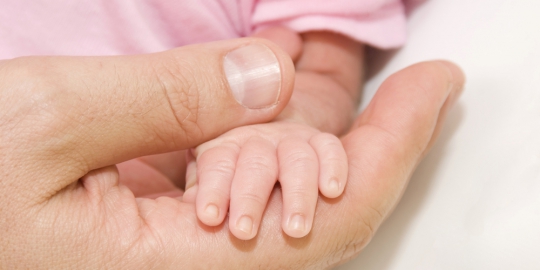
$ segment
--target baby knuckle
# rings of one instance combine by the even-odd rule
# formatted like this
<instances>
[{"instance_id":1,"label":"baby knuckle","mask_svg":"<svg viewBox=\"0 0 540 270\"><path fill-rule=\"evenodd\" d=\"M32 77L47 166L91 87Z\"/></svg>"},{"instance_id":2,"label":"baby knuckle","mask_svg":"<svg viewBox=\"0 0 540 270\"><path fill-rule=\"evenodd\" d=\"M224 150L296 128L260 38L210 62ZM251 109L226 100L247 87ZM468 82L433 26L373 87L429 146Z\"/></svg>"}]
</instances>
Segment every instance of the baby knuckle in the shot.
<instances>
[{"instance_id":1,"label":"baby knuckle","mask_svg":"<svg viewBox=\"0 0 540 270\"><path fill-rule=\"evenodd\" d=\"M285 159L287 163L296 164L303 164L307 162L314 162L316 161L313 155L312 155L308 152L301 150L294 150L296 151L292 151L285 156Z\"/></svg>"},{"instance_id":2,"label":"baby knuckle","mask_svg":"<svg viewBox=\"0 0 540 270\"><path fill-rule=\"evenodd\" d=\"M317 145L326 149L332 149L341 148L343 147L340 140L335 136L331 134L325 133L320 133L311 138L310 143L313 145Z\"/></svg>"},{"instance_id":3,"label":"baby knuckle","mask_svg":"<svg viewBox=\"0 0 540 270\"><path fill-rule=\"evenodd\" d=\"M258 208L264 208L266 205L267 198L263 197L262 195L257 193L250 192L248 193L244 193L239 196L240 200L246 202L247 202L248 205L253 205Z\"/></svg>"},{"instance_id":4,"label":"baby knuckle","mask_svg":"<svg viewBox=\"0 0 540 270\"><path fill-rule=\"evenodd\" d=\"M299 186L290 187L288 191L287 192L287 196L289 196L292 198L300 198L299 202L297 203L302 203L302 205L307 205L307 203L305 203L307 197L311 194L310 190L303 185L297 185Z\"/></svg>"},{"instance_id":5,"label":"baby knuckle","mask_svg":"<svg viewBox=\"0 0 540 270\"><path fill-rule=\"evenodd\" d=\"M243 160L243 164L246 170L253 171L263 171L274 170L273 165L272 167L273 162L269 159L269 157L261 155L253 155Z\"/></svg>"},{"instance_id":6,"label":"baby knuckle","mask_svg":"<svg viewBox=\"0 0 540 270\"><path fill-rule=\"evenodd\" d=\"M206 192L212 196L208 196L212 198L211 202L212 201L217 202L224 202L229 200L230 198L230 193L228 189L224 189L220 187L214 186L206 186L206 188L205 192Z\"/></svg>"},{"instance_id":7,"label":"baby knuckle","mask_svg":"<svg viewBox=\"0 0 540 270\"><path fill-rule=\"evenodd\" d=\"M207 164L203 167L203 171L211 171L215 173L217 173L221 175L231 175L234 173L235 167L235 163L231 160L220 160L209 164Z\"/></svg>"}]
</instances>

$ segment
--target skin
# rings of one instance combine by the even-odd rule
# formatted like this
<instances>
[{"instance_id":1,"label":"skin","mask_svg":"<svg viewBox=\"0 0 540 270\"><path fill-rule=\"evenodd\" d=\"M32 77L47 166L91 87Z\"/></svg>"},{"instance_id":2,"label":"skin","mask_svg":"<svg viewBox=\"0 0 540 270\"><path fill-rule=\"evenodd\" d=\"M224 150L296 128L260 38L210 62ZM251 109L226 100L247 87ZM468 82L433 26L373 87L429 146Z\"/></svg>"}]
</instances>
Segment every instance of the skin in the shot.
<instances>
[{"instance_id":1,"label":"skin","mask_svg":"<svg viewBox=\"0 0 540 270\"><path fill-rule=\"evenodd\" d=\"M227 216L231 233L240 239L247 240L255 237L269 196L277 180L283 191L282 229L288 236L300 238L308 235L312 225L319 191L327 198L335 198L342 194L346 184L348 167L345 151L336 135L343 134L351 124L355 113L362 79L363 46L344 36L328 32L311 32L300 35L283 28L274 28L260 32L256 36L281 41L280 46L291 52L291 57L295 60L296 74L295 87L289 104L279 116L271 123L240 127L198 147L193 152L193 164L189 164L188 179L184 202L195 202L199 220L209 226L220 225Z\"/></svg>"},{"instance_id":2,"label":"skin","mask_svg":"<svg viewBox=\"0 0 540 270\"><path fill-rule=\"evenodd\" d=\"M291 269L328 268L348 260L360 252L398 201L412 172L434 141L450 108L461 91L464 80L462 72L454 64L438 61L421 63L405 69L388 78L365 111L358 117L342 140L349 164L347 188L338 199L319 198L313 227L309 236L299 239L289 237L280 230L282 202L280 189L273 189L257 237L246 242L231 236L227 224L208 228L198 221L194 205L174 198L135 198L134 191L119 182L118 170L113 164L139 157L190 148L238 126L268 121L279 114L291 94L294 72L286 54L268 41L257 39L243 39L182 48L154 55L115 57L35 57L0 61L0 106L3 116L0 120L0 214L0 269L30 268L35 269L68 268L171 269L186 268L209 269ZM261 42L273 49L284 68L282 93L278 105L261 110L247 110L234 101L217 67L224 53L247 42ZM189 94L201 102L180 102L163 93ZM193 122L178 122L176 115L197 115ZM125 184L143 180L163 183L156 174L156 179L125 179ZM155 67L163 68L168 77L156 77ZM181 194L180 190L162 187L159 191ZM194 85L199 92L190 92ZM225 118L229 121L212 121Z\"/></svg>"}]
</instances>

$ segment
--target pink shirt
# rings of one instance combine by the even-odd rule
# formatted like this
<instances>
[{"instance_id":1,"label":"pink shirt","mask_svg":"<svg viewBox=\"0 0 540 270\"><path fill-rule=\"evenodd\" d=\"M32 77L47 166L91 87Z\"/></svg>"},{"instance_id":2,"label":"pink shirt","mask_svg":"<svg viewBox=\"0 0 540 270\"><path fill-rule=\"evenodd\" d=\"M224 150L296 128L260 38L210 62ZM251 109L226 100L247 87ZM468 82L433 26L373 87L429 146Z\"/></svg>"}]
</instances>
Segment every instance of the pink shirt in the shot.
<instances>
[{"instance_id":1,"label":"pink shirt","mask_svg":"<svg viewBox=\"0 0 540 270\"><path fill-rule=\"evenodd\" d=\"M25 55L110 55L154 52L194 43L247 36L260 29L273 25L284 25L300 32L315 30L328 30L341 33L368 44L381 48L390 48L399 46L405 41L405 22L404 7L401 0L53 0L0 0L0 60Z\"/></svg>"}]
</instances>

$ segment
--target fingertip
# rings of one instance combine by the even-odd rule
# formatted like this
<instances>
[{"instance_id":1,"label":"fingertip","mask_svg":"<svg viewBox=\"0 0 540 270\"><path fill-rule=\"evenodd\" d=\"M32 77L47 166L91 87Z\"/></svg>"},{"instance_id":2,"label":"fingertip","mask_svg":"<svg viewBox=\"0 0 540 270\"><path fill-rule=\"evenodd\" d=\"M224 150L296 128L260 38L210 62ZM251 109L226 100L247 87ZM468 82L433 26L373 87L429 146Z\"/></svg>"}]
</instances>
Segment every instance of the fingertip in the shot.
<instances>
[{"instance_id":1,"label":"fingertip","mask_svg":"<svg viewBox=\"0 0 540 270\"><path fill-rule=\"evenodd\" d=\"M255 226L254 221L252 217L248 215L243 215L236 219L237 220L230 219L230 222L229 227L232 234L237 238L241 240L250 240L254 238L256 236L257 232L257 226Z\"/></svg>"},{"instance_id":2,"label":"fingertip","mask_svg":"<svg viewBox=\"0 0 540 270\"><path fill-rule=\"evenodd\" d=\"M197 201L197 216L202 223L209 226L215 226L219 225L223 222L224 218L223 211L223 207L214 203L199 203L199 201Z\"/></svg>"},{"instance_id":3,"label":"fingertip","mask_svg":"<svg viewBox=\"0 0 540 270\"><path fill-rule=\"evenodd\" d=\"M289 55L292 59L294 61L298 60L302 50L303 43L302 39L298 33L288 28L281 26L276 26L263 29L257 32L251 36L267 39L275 43Z\"/></svg>"},{"instance_id":4,"label":"fingertip","mask_svg":"<svg viewBox=\"0 0 540 270\"><path fill-rule=\"evenodd\" d=\"M341 182L335 177L325 181L321 181L320 186L319 188L323 196L327 198L336 198L340 196L342 194L343 190Z\"/></svg>"},{"instance_id":5,"label":"fingertip","mask_svg":"<svg viewBox=\"0 0 540 270\"><path fill-rule=\"evenodd\" d=\"M295 213L289 217L283 225L283 229L285 233L291 237L296 238L301 238L306 236L311 230L312 225L312 221L309 221L304 214L300 213Z\"/></svg>"},{"instance_id":6,"label":"fingertip","mask_svg":"<svg viewBox=\"0 0 540 270\"><path fill-rule=\"evenodd\" d=\"M412 65L404 70L411 72L416 76L411 77L411 79L417 77L422 74L428 74L433 77L434 80L431 82L445 82L448 86L448 90L453 94L459 94L463 89L466 79L464 71L456 64L450 61L446 60L433 60L431 61L421 62ZM405 76L409 76L404 72L398 72L394 74L402 74ZM410 82L416 83L416 81L412 81Z\"/></svg>"},{"instance_id":7,"label":"fingertip","mask_svg":"<svg viewBox=\"0 0 540 270\"><path fill-rule=\"evenodd\" d=\"M438 62L446 67L451 75L451 79L454 83L462 85L466 82L466 77L464 72L461 68L461 67L454 63L450 61L446 60L440 60L436 61Z\"/></svg>"},{"instance_id":8,"label":"fingertip","mask_svg":"<svg viewBox=\"0 0 540 270\"><path fill-rule=\"evenodd\" d=\"M220 213L219 208L214 204L210 204L207 204L204 209L204 213L205 218L208 222L207 221L207 225L220 225L218 224L222 222L219 219Z\"/></svg>"},{"instance_id":9,"label":"fingertip","mask_svg":"<svg viewBox=\"0 0 540 270\"><path fill-rule=\"evenodd\" d=\"M452 62L444 60L440 60L439 63L445 67L449 73L449 87L450 91L448 103L451 108L462 93L466 82L466 77L464 72L459 66Z\"/></svg>"}]
</instances>

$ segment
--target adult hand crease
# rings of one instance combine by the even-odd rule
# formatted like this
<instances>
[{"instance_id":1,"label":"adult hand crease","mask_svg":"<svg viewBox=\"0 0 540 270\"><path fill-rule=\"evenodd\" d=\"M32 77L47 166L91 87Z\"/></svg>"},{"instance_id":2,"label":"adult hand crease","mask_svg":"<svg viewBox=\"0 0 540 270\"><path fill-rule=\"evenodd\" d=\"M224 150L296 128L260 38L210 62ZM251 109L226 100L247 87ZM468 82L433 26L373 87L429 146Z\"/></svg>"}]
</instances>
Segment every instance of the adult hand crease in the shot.
<instances>
[{"instance_id":1,"label":"adult hand crease","mask_svg":"<svg viewBox=\"0 0 540 270\"><path fill-rule=\"evenodd\" d=\"M0 226L0 268L122 268L167 269L190 268L251 269L257 267L268 269L332 267L357 255L368 242L398 201L412 172L431 146L441 128L446 114L461 92L465 77L454 64L442 61L425 62L408 67L387 79L364 112L359 116L348 134L341 138L349 159L349 179L344 194L336 199L319 199L314 225L310 234L302 239L289 238L281 230L281 199L279 189L275 189L270 199L257 237L249 241L239 240L230 235L226 222L218 227L208 227L197 221L194 206L172 197L135 198L132 191L118 182L118 173L115 164L138 157L190 148L238 126L269 121L279 114L290 98L294 82L294 67L288 55L272 42L263 39L247 38L184 47L161 53L135 56L97 57L27 57L0 62ZM267 71L258 77L249 74L258 67Z\"/></svg>"}]
</instances>

